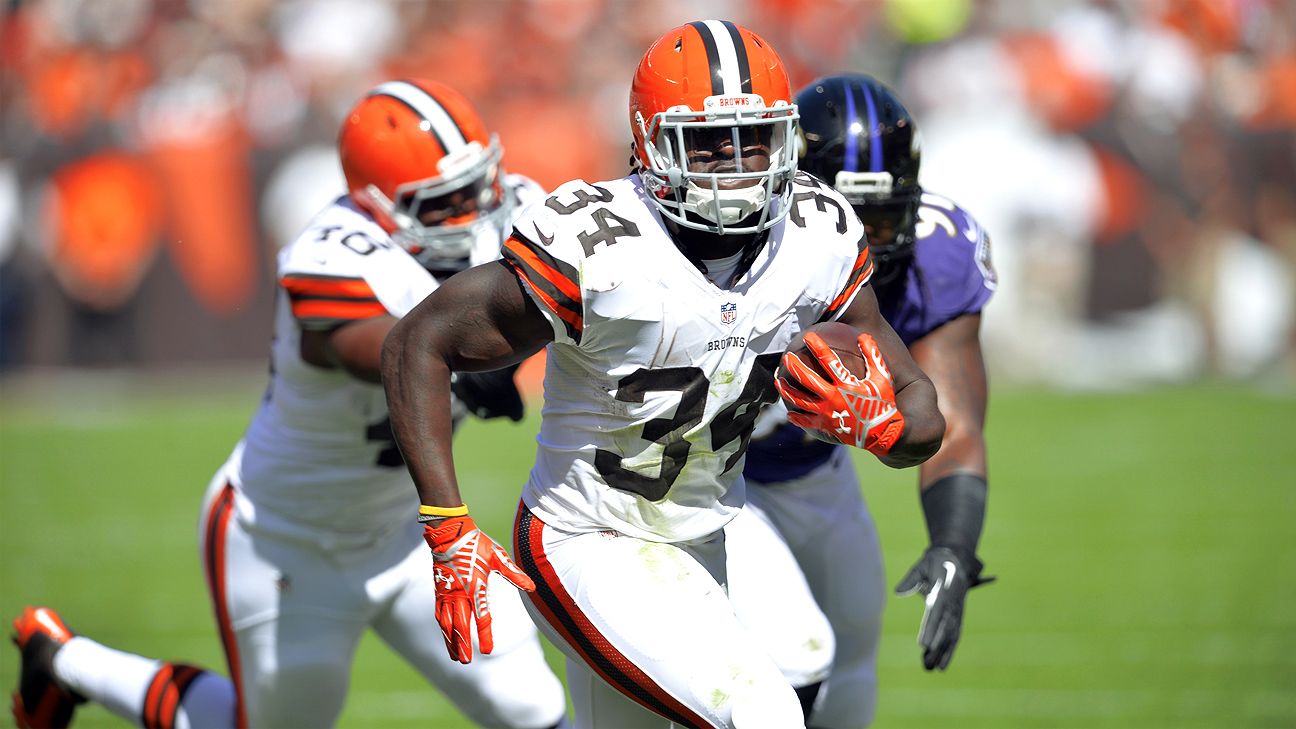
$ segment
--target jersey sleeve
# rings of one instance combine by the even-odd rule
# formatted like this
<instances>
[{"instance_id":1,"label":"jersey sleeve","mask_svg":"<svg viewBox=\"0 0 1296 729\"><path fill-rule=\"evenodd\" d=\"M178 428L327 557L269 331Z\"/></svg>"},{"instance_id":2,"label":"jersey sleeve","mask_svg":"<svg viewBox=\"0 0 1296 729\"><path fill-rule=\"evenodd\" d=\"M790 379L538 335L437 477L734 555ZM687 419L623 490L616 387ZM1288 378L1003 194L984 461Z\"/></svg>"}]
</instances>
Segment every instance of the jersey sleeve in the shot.
<instances>
[{"instance_id":1,"label":"jersey sleeve","mask_svg":"<svg viewBox=\"0 0 1296 729\"><path fill-rule=\"evenodd\" d=\"M814 203L825 209L834 209L841 212L841 216L822 232L822 237L829 238L839 253L837 259L839 263L832 296L818 322L835 321L848 308L857 294L870 280L874 270L863 225L848 202L835 190L813 177L808 175L797 178L813 189L800 195L823 196L822 205L817 198Z\"/></svg>"},{"instance_id":2,"label":"jersey sleeve","mask_svg":"<svg viewBox=\"0 0 1296 729\"><path fill-rule=\"evenodd\" d=\"M861 243L862 249L858 252L842 286L836 296L829 303L819 321L821 322L834 321L847 309L861 288L870 280L873 270L873 266L866 243Z\"/></svg>"},{"instance_id":3,"label":"jersey sleeve","mask_svg":"<svg viewBox=\"0 0 1296 729\"><path fill-rule=\"evenodd\" d=\"M380 229L346 208L335 206L280 252L278 285L286 294L292 316L304 330L328 330L349 322L387 315L401 317L436 288L435 279Z\"/></svg>"},{"instance_id":4,"label":"jersey sleeve","mask_svg":"<svg viewBox=\"0 0 1296 729\"><path fill-rule=\"evenodd\" d=\"M348 322L384 315L388 313L365 278L323 274L289 273L280 277L279 284L287 293L293 317L304 329L321 330L330 329Z\"/></svg>"},{"instance_id":5,"label":"jersey sleeve","mask_svg":"<svg viewBox=\"0 0 1296 729\"><path fill-rule=\"evenodd\" d=\"M924 195L918 228L917 263L926 284L929 310L937 313L942 323L964 315L979 313L989 300L997 284L997 279L991 260L989 234L968 212L947 199L929 193Z\"/></svg>"},{"instance_id":6,"label":"jersey sleeve","mask_svg":"<svg viewBox=\"0 0 1296 729\"><path fill-rule=\"evenodd\" d=\"M538 201L526 208L516 220L512 233L503 246L502 257L551 324L556 341L579 346L584 327L584 307L580 273L584 256L583 248L546 201ZM556 195L574 182L556 190Z\"/></svg>"}]
</instances>

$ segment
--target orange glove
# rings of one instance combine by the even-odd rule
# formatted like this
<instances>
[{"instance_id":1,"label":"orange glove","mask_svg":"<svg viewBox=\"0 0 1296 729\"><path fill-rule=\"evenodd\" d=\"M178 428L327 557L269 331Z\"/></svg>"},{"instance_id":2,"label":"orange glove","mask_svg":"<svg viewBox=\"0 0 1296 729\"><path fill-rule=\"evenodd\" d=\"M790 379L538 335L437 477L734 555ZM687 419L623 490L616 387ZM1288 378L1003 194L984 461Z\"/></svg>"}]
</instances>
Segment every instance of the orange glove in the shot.
<instances>
[{"instance_id":1,"label":"orange glove","mask_svg":"<svg viewBox=\"0 0 1296 729\"><path fill-rule=\"evenodd\" d=\"M904 419L897 406L891 376L874 339L867 333L860 333L857 343L868 371L862 379L847 369L838 356L816 332L807 332L804 338L805 344L829 376L825 377L792 352L785 353L782 360L783 376L775 378L775 385L789 409L788 421L823 439L863 448L878 456L886 455L903 432ZM784 383L785 377L796 385Z\"/></svg>"},{"instance_id":2,"label":"orange glove","mask_svg":"<svg viewBox=\"0 0 1296 729\"><path fill-rule=\"evenodd\" d=\"M493 640L487 594L487 582L491 571L497 571L518 588L527 591L536 590L533 582L495 541L478 529L470 516L458 516L445 519L435 525L424 525L424 537L432 551L434 559L436 599L436 617L451 657L464 664L470 663L473 655L471 621L475 619L480 649L484 655L493 651Z\"/></svg>"}]
</instances>

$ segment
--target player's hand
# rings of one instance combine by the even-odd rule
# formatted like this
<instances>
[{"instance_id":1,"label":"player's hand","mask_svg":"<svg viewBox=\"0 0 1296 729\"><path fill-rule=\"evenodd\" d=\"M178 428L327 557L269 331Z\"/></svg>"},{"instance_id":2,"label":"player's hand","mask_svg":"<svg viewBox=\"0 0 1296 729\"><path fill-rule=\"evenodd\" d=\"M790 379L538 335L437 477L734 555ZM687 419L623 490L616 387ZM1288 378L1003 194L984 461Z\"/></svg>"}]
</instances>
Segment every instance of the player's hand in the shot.
<instances>
[{"instance_id":1,"label":"player's hand","mask_svg":"<svg viewBox=\"0 0 1296 729\"><path fill-rule=\"evenodd\" d=\"M438 523L424 525L424 537L432 551L434 559L436 599L436 617L451 657L464 664L470 663L473 654L471 626L475 621L481 653L488 654L494 649L487 595L487 582L491 571L497 571L518 588L527 591L535 591L534 582L521 571L502 548L488 536L479 530L470 516L448 517Z\"/></svg>"},{"instance_id":2,"label":"player's hand","mask_svg":"<svg viewBox=\"0 0 1296 729\"><path fill-rule=\"evenodd\" d=\"M851 372L823 339L816 332L807 332L804 337L805 345L829 375L827 379L793 352L784 353L781 366L785 374L797 387L787 386L781 377L775 378L775 384L784 401L789 405L788 421L820 437L867 450L878 456L885 456L903 432L904 419L897 406L891 376L875 340L866 333L860 333L857 343L868 371L862 379Z\"/></svg>"},{"instance_id":3,"label":"player's hand","mask_svg":"<svg viewBox=\"0 0 1296 729\"><path fill-rule=\"evenodd\" d=\"M514 379L518 364L497 370L482 372L456 372L452 378L451 391L472 414L481 419L488 419L506 417L515 422L521 421L523 417L524 405Z\"/></svg>"},{"instance_id":4,"label":"player's hand","mask_svg":"<svg viewBox=\"0 0 1296 729\"><path fill-rule=\"evenodd\" d=\"M960 636L966 594L969 589L994 581L994 577L981 578L982 564L975 556L946 547L930 546L895 588L896 594L902 596L920 593L927 597L917 642L923 647L923 664L926 670L945 670L951 659Z\"/></svg>"}]
</instances>

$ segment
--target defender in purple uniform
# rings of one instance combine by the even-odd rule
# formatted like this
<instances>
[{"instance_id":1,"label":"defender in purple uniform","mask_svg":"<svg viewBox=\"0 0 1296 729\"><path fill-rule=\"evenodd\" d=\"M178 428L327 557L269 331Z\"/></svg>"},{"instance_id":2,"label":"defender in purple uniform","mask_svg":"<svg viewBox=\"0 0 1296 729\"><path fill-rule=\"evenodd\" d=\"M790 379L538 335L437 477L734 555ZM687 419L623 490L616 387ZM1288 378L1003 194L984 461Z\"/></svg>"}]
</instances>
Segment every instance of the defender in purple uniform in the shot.
<instances>
[{"instance_id":1,"label":"defender in purple uniform","mask_svg":"<svg viewBox=\"0 0 1296 729\"><path fill-rule=\"evenodd\" d=\"M920 162L919 135L911 116L890 90L868 75L844 75L817 79L796 95L804 138L801 168L825 180L846 196L865 225L876 270L872 281L882 313L935 383L947 427L941 450L919 468L919 487L931 545L895 588L898 594L923 594L926 604L919 633L925 669L945 669L959 638L966 590L984 583L976 550L984 519L987 487L984 427L987 385L979 338L980 313L996 286L985 230L966 212L947 199L922 191L917 182ZM808 726L829 729L864 727L871 722L876 702L876 658L885 594L883 563L875 529L846 449L820 441L785 421L775 405L763 414L748 452L744 473L748 483L748 507L777 531L789 545L833 631L831 636L804 634L822 621L788 615L772 597L785 587L762 581L758 561L749 559L740 534L728 535L730 591L747 626L769 641L777 634L785 656L789 636L810 646L835 639L835 654L822 685L796 686L808 713ZM804 659L797 670L807 676Z\"/></svg>"}]
</instances>

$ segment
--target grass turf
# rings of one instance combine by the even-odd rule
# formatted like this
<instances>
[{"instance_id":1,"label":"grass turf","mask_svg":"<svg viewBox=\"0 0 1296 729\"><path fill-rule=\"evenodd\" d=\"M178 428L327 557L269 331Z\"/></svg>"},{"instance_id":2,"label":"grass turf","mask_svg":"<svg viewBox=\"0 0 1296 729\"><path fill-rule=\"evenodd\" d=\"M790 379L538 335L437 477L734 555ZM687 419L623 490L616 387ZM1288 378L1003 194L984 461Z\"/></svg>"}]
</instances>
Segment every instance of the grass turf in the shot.
<instances>
[{"instance_id":1,"label":"grass turf","mask_svg":"<svg viewBox=\"0 0 1296 729\"><path fill-rule=\"evenodd\" d=\"M875 727L1232 727L1296 725L1296 399L1238 388L1201 386L1109 395L1080 395L1004 390L994 393L990 413L991 505L981 556L1000 581L970 595L962 644L947 674L924 673L914 637L922 606L917 598L889 602L880 661L881 702ZM72 628L116 648L224 669L198 560L195 531L201 493L241 431L258 398L257 384L239 379L236 385L206 384L198 394L136 383L111 396L100 384L29 391L11 382L0 387L0 613L8 620L27 603L58 608ZM462 727L470 724L371 636L358 654L342 727ZM456 445L462 484L484 529L506 536L520 483L532 462L535 413L523 425L469 423ZM857 459L882 539L893 584L926 543L912 473L888 471L862 452ZM124 726L99 707L85 707L77 716L77 727ZM0 687L16 685L17 651L0 660Z\"/></svg>"}]
</instances>

